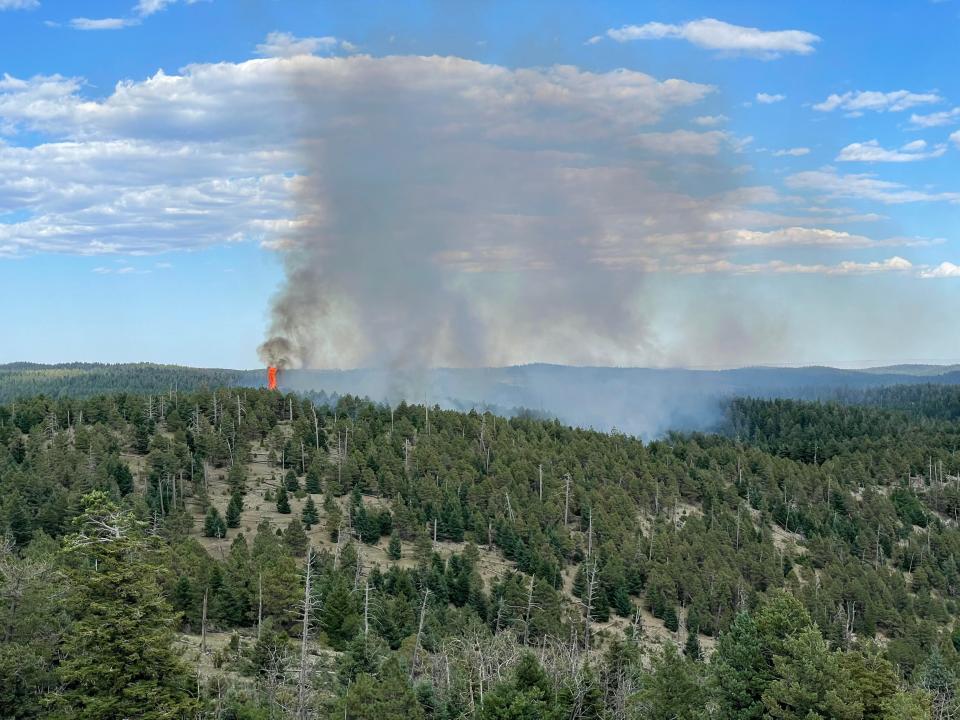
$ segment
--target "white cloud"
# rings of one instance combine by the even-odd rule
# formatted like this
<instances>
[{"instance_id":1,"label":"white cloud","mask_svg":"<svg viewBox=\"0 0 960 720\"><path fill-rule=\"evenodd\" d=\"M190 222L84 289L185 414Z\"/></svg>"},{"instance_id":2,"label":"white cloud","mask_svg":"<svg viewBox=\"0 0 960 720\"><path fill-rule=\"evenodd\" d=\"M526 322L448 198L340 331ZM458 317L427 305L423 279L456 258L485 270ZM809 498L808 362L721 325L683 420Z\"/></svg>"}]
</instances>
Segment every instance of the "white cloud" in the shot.
<instances>
[{"instance_id":1,"label":"white cloud","mask_svg":"<svg viewBox=\"0 0 960 720\"><path fill-rule=\"evenodd\" d=\"M263 43L257 44L256 49L257 54L266 57L290 57L298 55L308 55L320 52L329 53L339 47L349 52L355 49L354 45L331 36L298 38L290 33L280 32L270 32Z\"/></svg>"},{"instance_id":2,"label":"white cloud","mask_svg":"<svg viewBox=\"0 0 960 720\"><path fill-rule=\"evenodd\" d=\"M928 151L926 141L918 140L902 146L899 150L885 149L875 139L861 143L853 143L843 147L835 160L842 162L891 162L896 163L913 162L942 156L946 151L946 146L941 144Z\"/></svg>"},{"instance_id":3,"label":"white cloud","mask_svg":"<svg viewBox=\"0 0 960 720\"><path fill-rule=\"evenodd\" d=\"M787 97L782 94L769 94L760 92L756 96L756 101L762 104L774 104L783 101Z\"/></svg>"},{"instance_id":4,"label":"white cloud","mask_svg":"<svg viewBox=\"0 0 960 720\"><path fill-rule=\"evenodd\" d=\"M299 233L313 232L312 208L296 202L312 157L303 150L305 141L324 153L326 144L350 147L373 164L413 143L440 143L445 152L429 156L442 159L431 202L455 203L454 197L476 197L477 208L457 213L474 234L494 233L517 212L496 207L526 202L546 208L559 201L572 212L603 206L611 211L609 223L634 225L640 215L651 217L663 206L689 201L657 189L639 169L608 169L588 144L597 139L621 149L632 146L638 127L653 125L670 110L694 104L712 92L712 87L675 79L660 81L638 72L586 73L570 66L516 70L450 57L299 56L190 66L175 76L160 72L146 80L121 82L105 98L88 99L81 79L53 76L24 79L0 75L0 136L39 135L47 139L31 147L0 142L0 214L30 208L27 219L0 224L0 246L4 255L46 251L92 255L152 253L243 240L281 248ZM553 226L549 213L503 232L520 244ZM463 186L497 176L494 186ZM636 202L637 187L643 187L644 202ZM519 138L530 150L513 148ZM477 168L464 177L462 167Z\"/></svg>"},{"instance_id":5,"label":"white cloud","mask_svg":"<svg viewBox=\"0 0 960 720\"><path fill-rule=\"evenodd\" d=\"M766 59L776 58L785 53L808 54L814 52L814 44L821 39L812 33L799 30L765 31L755 28L734 25L712 18L706 18L677 25L654 22L639 26L630 25L608 30L607 36L619 42L654 39L675 38L683 39L702 48L756 56Z\"/></svg>"},{"instance_id":6,"label":"white cloud","mask_svg":"<svg viewBox=\"0 0 960 720\"><path fill-rule=\"evenodd\" d=\"M960 277L960 265L945 261L934 268L920 272L920 277L925 278L955 278Z\"/></svg>"},{"instance_id":7,"label":"white cloud","mask_svg":"<svg viewBox=\"0 0 960 720\"><path fill-rule=\"evenodd\" d=\"M899 90L890 92L866 91L847 92L842 94L832 94L824 101L813 106L816 111L827 112L842 109L852 116L858 116L865 111L886 112L899 112L918 105L939 103L944 99L936 93L916 93L905 90Z\"/></svg>"},{"instance_id":8,"label":"white cloud","mask_svg":"<svg viewBox=\"0 0 960 720\"><path fill-rule=\"evenodd\" d=\"M884 260L867 262L844 261L834 265L792 263L776 260L760 263L742 264L724 260L678 266L674 268L675 272L700 274L705 273L756 274L816 274L836 276L875 274L885 272L906 272L915 268L911 262L899 256L895 256Z\"/></svg>"},{"instance_id":9,"label":"white cloud","mask_svg":"<svg viewBox=\"0 0 960 720\"><path fill-rule=\"evenodd\" d=\"M133 11L142 17L147 17L163 10L168 6L178 1L176 0L139 0ZM188 0L191 5L196 0Z\"/></svg>"},{"instance_id":10,"label":"white cloud","mask_svg":"<svg viewBox=\"0 0 960 720\"><path fill-rule=\"evenodd\" d=\"M794 148L782 149L773 151L772 155L776 157L788 156L795 157L805 156L810 153L810 149L805 147L796 147Z\"/></svg>"},{"instance_id":11,"label":"white cloud","mask_svg":"<svg viewBox=\"0 0 960 720\"><path fill-rule=\"evenodd\" d=\"M946 201L960 202L960 192L943 192L935 193L913 190L902 184L878 179L873 174L840 174L834 169L829 167L820 170L800 172L786 177L786 184L794 189L811 191L832 198L850 198L877 201L886 204L899 204L915 202Z\"/></svg>"},{"instance_id":12,"label":"white cloud","mask_svg":"<svg viewBox=\"0 0 960 720\"><path fill-rule=\"evenodd\" d=\"M27 10L34 9L40 6L39 0L0 0L0 11L7 10Z\"/></svg>"},{"instance_id":13,"label":"white cloud","mask_svg":"<svg viewBox=\"0 0 960 720\"><path fill-rule=\"evenodd\" d=\"M139 24L138 19L128 18L105 18L93 19L82 17L70 19L69 23L72 28L84 31L117 30Z\"/></svg>"},{"instance_id":14,"label":"white cloud","mask_svg":"<svg viewBox=\"0 0 960 720\"><path fill-rule=\"evenodd\" d=\"M705 115L694 118L693 122L700 126L707 127L711 127L725 123L730 119L726 116L721 114L719 115Z\"/></svg>"},{"instance_id":15,"label":"white cloud","mask_svg":"<svg viewBox=\"0 0 960 720\"><path fill-rule=\"evenodd\" d=\"M129 265L120 265L122 266L113 267L101 266L93 268L92 272L101 275L111 274L120 275L137 275L148 274L152 271L144 269L139 269Z\"/></svg>"},{"instance_id":16,"label":"white cloud","mask_svg":"<svg viewBox=\"0 0 960 720\"><path fill-rule=\"evenodd\" d=\"M74 29L84 31L111 30L118 30L134 26L140 25L142 20L164 10L170 5L175 4L179 0L139 0L132 10L133 16L129 17L111 17L94 19L83 17L77 17L70 20L69 25ZM57 22L45 21L50 28L59 26ZM191 5L201 0L183 0L186 4Z\"/></svg>"},{"instance_id":17,"label":"white cloud","mask_svg":"<svg viewBox=\"0 0 960 720\"><path fill-rule=\"evenodd\" d=\"M959 149L960 147L960 131L954 131L948 138L956 144Z\"/></svg>"},{"instance_id":18,"label":"white cloud","mask_svg":"<svg viewBox=\"0 0 960 720\"><path fill-rule=\"evenodd\" d=\"M139 0L135 8L135 12L140 15L145 17L156 13L165 9L167 5L171 4L176 0Z\"/></svg>"},{"instance_id":19,"label":"white cloud","mask_svg":"<svg viewBox=\"0 0 960 720\"><path fill-rule=\"evenodd\" d=\"M676 155L700 155L713 156L719 153L723 144L731 140L731 136L723 131L716 131L696 132L682 129L668 132L659 132L645 133L637 135L633 144L648 151Z\"/></svg>"},{"instance_id":20,"label":"white cloud","mask_svg":"<svg viewBox=\"0 0 960 720\"><path fill-rule=\"evenodd\" d=\"M956 107L948 111L944 111L925 115L912 114L910 120L911 126L922 128L929 128L947 125L960 121L960 107Z\"/></svg>"}]
</instances>

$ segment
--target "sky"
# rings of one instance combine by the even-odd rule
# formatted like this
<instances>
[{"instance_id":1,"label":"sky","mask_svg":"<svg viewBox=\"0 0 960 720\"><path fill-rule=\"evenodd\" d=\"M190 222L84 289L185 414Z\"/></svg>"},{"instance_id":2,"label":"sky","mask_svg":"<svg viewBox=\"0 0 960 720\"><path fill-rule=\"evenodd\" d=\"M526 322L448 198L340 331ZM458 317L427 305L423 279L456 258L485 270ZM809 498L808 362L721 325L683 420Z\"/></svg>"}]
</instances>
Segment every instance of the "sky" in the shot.
<instances>
[{"instance_id":1,"label":"sky","mask_svg":"<svg viewBox=\"0 0 960 720\"><path fill-rule=\"evenodd\" d=\"M758 2L337 2L261 0L0 0L0 302L5 310L0 362L145 361L224 367L258 367L258 345L277 337L293 348L290 363L318 367L386 365L499 365L534 362L630 366L728 367L759 364L860 366L960 360L960 77L955 71L960 28L960 0Z\"/></svg>"}]
</instances>

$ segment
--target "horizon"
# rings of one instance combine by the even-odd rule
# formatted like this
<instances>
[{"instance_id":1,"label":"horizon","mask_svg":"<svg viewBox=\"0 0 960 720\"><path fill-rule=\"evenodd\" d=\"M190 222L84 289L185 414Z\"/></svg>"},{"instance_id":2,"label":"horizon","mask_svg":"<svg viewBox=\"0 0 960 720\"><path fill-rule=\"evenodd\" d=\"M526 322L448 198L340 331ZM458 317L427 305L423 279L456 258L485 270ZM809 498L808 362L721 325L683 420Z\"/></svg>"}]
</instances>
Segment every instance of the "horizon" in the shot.
<instances>
[{"instance_id":1,"label":"horizon","mask_svg":"<svg viewBox=\"0 0 960 720\"><path fill-rule=\"evenodd\" d=\"M960 360L922 360L915 359L888 363L852 366L817 362L806 364L758 364L727 366L684 366L600 365L570 364L533 361L508 365L474 366L434 366L419 368L391 368L380 366L369 366L345 368L286 368L280 372L381 372L398 374L439 371L503 370L530 367L552 367L573 369L626 370L676 370L706 372L720 372L755 369L821 369L859 371L893 370L899 368L950 368L960 366ZM77 365L126 366L137 365L205 370L223 370L250 373L267 370L268 366L239 367L223 366L206 366L145 360L113 362L109 361L87 360L44 362L25 360L14 360L0 363L0 368L19 365L50 367Z\"/></svg>"}]
</instances>

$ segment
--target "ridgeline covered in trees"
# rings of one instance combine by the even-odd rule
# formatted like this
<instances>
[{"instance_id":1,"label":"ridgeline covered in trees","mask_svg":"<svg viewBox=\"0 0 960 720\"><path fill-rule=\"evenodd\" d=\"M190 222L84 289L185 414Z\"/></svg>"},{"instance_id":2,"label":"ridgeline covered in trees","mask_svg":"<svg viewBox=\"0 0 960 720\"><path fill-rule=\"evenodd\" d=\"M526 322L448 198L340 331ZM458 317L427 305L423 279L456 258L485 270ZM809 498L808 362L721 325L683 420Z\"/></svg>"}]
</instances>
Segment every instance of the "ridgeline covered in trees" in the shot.
<instances>
[{"instance_id":1,"label":"ridgeline covered in trees","mask_svg":"<svg viewBox=\"0 0 960 720\"><path fill-rule=\"evenodd\" d=\"M29 397L0 406L0 523L6 539L0 558L0 716L80 718L357 718L396 719L629 718L946 718L958 712L960 571L960 394L950 388L919 386L870 391L855 404L735 399L718 434L671 435L654 442L566 427L558 422L401 404L392 408L349 397L319 407L306 398L258 389L189 389L181 383L176 391L149 395L124 392L83 398Z\"/></svg>"}]
</instances>

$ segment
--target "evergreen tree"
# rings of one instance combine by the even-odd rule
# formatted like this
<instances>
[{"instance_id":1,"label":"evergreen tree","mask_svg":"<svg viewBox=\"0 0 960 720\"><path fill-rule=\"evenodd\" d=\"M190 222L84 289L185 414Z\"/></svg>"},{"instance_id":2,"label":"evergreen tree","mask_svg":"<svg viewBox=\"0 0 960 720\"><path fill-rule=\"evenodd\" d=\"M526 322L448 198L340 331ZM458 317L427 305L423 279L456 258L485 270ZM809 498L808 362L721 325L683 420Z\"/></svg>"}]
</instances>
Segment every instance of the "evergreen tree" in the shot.
<instances>
[{"instance_id":1,"label":"evergreen tree","mask_svg":"<svg viewBox=\"0 0 960 720\"><path fill-rule=\"evenodd\" d=\"M302 557L306 555L308 540L302 524L298 518L293 517L284 532L283 539L285 544L293 556L298 557Z\"/></svg>"},{"instance_id":2,"label":"evergreen tree","mask_svg":"<svg viewBox=\"0 0 960 720\"><path fill-rule=\"evenodd\" d=\"M424 713L396 658L392 658L385 663L378 677L365 673L360 673L349 687L340 702L340 706L334 715L336 717L348 717L352 720L424 720Z\"/></svg>"},{"instance_id":3,"label":"evergreen tree","mask_svg":"<svg viewBox=\"0 0 960 720\"><path fill-rule=\"evenodd\" d=\"M402 546L399 533L395 531L391 534L387 550L388 557L395 561L401 559L402 551Z\"/></svg>"},{"instance_id":4,"label":"evergreen tree","mask_svg":"<svg viewBox=\"0 0 960 720\"><path fill-rule=\"evenodd\" d=\"M315 503L312 497L308 496L302 510L302 522L308 530L314 525L319 522L319 514Z\"/></svg>"},{"instance_id":5,"label":"evergreen tree","mask_svg":"<svg viewBox=\"0 0 960 720\"><path fill-rule=\"evenodd\" d=\"M204 533L205 537L222 538L226 536L227 526L216 507L211 505L207 512L204 522Z\"/></svg>"},{"instance_id":6,"label":"evergreen tree","mask_svg":"<svg viewBox=\"0 0 960 720\"><path fill-rule=\"evenodd\" d=\"M767 686L772 680L772 667L767 664L756 625L748 613L740 613L736 618L729 630L721 634L709 666L711 693L719 708L722 716L734 720L757 720L763 716L764 710L762 695Z\"/></svg>"},{"instance_id":7,"label":"evergreen tree","mask_svg":"<svg viewBox=\"0 0 960 720\"><path fill-rule=\"evenodd\" d=\"M238 492L234 492L231 497L226 510L226 526L229 528L238 528L240 525L241 515L243 508L243 502L242 495Z\"/></svg>"},{"instance_id":8,"label":"evergreen tree","mask_svg":"<svg viewBox=\"0 0 960 720\"><path fill-rule=\"evenodd\" d=\"M702 652L698 635L698 628L694 627L688 628L687 636L684 647L684 654L689 660L698 661L702 660Z\"/></svg>"},{"instance_id":9,"label":"evergreen tree","mask_svg":"<svg viewBox=\"0 0 960 720\"><path fill-rule=\"evenodd\" d=\"M305 482L305 489L308 494L318 494L322 492L322 470L318 463L314 462L308 467Z\"/></svg>"},{"instance_id":10,"label":"evergreen tree","mask_svg":"<svg viewBox=\"0 0 960 720\"><path fill-rule=\"evenodd\" d=\"M666 629L672 632L677 632L679 628L679 620L675 608L672 604L668 604L664 609L663 615L663 619Z\"/></svg>"},{"instance_id":11,"label":"evergreen tree","mask_svg":"<svg viewBox=\"0 0 960 720\"><path fill-rule=\"evenodd\" d=\"M332 580L332 585L327 592L321 613L321 623L330 645L336 650L344 650L359 628L360 618L357 610L356 601L346 580L338 575Z\"/></svg>"},{"instance_id":12,"label":"evergreen tree","mask_svg":"<svg viewBox=\"0 0 960 720\"><path fill-rule=\"evenodd\" d=\"M118 720L135 717L153 720L191 718L198 708L193 697L194 674L184 665L174 648L175 615L164 598L157 580L162 570L154 543L144 535L142 527L130 514L119 510L103 492L95 492L83 497L83 513L75 520L76 533L65 540L72 581L71 605L76 617L61 645L62 658L58 670L63 688L49 698L53 717L98 720Z\"/></svg>"},{"instance_id":13,"label":"evergreen tree","mask_svg":"<svg viewBox=\"0 0 960 720\"><path fill-rule=\"evenodd\" d=\"M287 491L291 493L295 493L300 489L298 477L293 469L289 469L285 475L284 486Z\"/></svg>"},{"instance_id":14,"label":"evergreen tree","mask_svg":"<svg viewBox=\"0 0 960 720\"><path fill-rule=\"evenodd\" d=\"M658 655L653 658L649 674L645 678L636 698L645 720L695 720L701 716L705 700L700 675L701 663L696 663L685 658L678 653L674 645L667 643Z\"/></svg>"},{"instance_id":15,"label":"evergreen tree","mask_svg":"<svg viewBox=\"0 0 960 720\"><path fill-rule=\"evenodd\" d=\"M768 716L785 720L808 720L815 717L832 718L839 720L859 720L863 715L863 706L856 688L841 669L839 653L830 651L819 631L814 627L808 627L793 635L788 636L783 644L783 653L774 657L774 679L763 694L763 700Z\"/></svg>"},{"instance_id":16,"label":"evergreen tree","mask_svg":"<svg viewBox=\"0 0 960 720\"><path fill-rule=\"evenodd\" d=\"M291 509L286 490L282 485L277 492L276 506L279 513L284 514L291 514Z\"/></svg>"}]
</instances>

